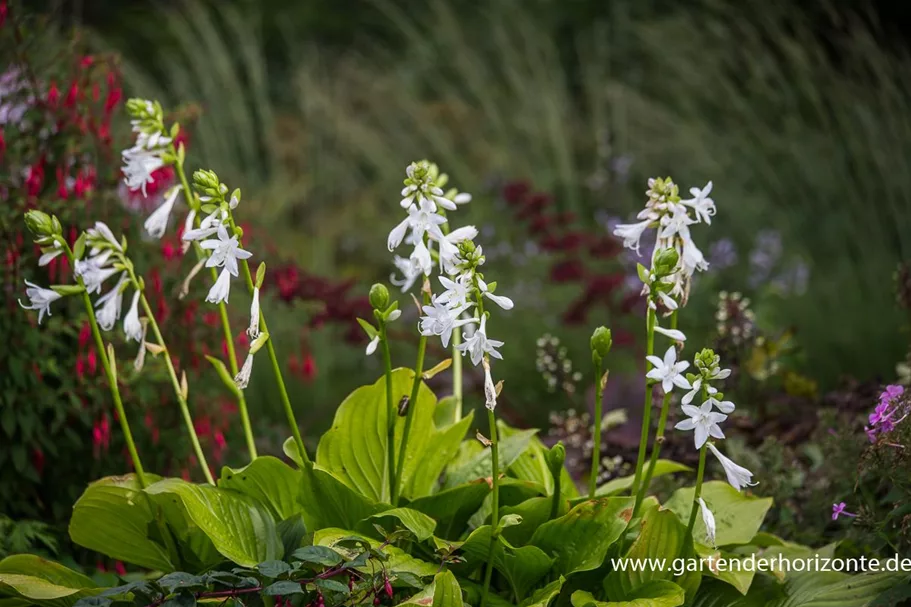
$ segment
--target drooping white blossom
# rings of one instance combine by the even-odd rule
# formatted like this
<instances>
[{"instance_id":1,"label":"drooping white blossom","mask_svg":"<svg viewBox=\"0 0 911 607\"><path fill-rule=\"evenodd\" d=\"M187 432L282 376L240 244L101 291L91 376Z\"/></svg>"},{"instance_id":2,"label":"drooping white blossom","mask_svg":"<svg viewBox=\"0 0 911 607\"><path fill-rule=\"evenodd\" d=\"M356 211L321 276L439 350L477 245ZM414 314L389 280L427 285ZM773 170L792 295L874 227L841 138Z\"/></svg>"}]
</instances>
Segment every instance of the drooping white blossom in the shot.
<instances>
[{"instance_id":1,"label":"drooping white blossom","mask_svg":"<svg viewBox=\"0 0 911 607\"><path fill-rule=\"evenodd\" d=\"M115 286L106 293L98 298L95 303L96 313L96 319L101 329L105 331L111 331L119 318L121 314L123 295L123 291L122 287L127 280L127 274L124 272Z\"/></svg>"},{"instance_id":2,"label":"drooping white blossom","mask_svg":"<svg viewBox=\"0 0 911 607\"><path fill-rule=\"evenodd\" d=\"M130 309L125 317L123 326L127 339L139 342L141 342L143 330L139 317L138 305L140 296L138 289L134 294Z\"/></svg>"},{"instance_id":3,"label":"drooping white blossom","mask_svg":"<svg viewBox=\"0 0 911 607\"><path fill-rule=\"evenodd\" d=\"M223 266L232 276L238 276L238 259L247 259L251 257L252 253L239 247L238 238L236 235L229 236L227 231L224 225L219 225L217 229L217 239L212 239L206 240L200 243L201 248L212 251L206 263L206 267L219 267Z\"/></svg>"},{"instance_id":4,"label":"drooping white blossom","mask_svg":"<svg viewBox=\"0 0 911 607\"><path fill-rule=\"evenodd\" d=\"M401 292L407 292L413 285L417 278L423 275L423 271L416 259L415 261L411 257L405 258L398 256L394 256L394 263L398 271L402 273L402 278L398 278L395 274L390 275L390 283L401 288Z\"/></svg>"},{"instance_id":5,"label":"drooping white blossom","mask_svg":"<svg viewBox=\"0 0 911 607\"><path fill-rule=\"evenodd\" d=\"M486 332L486 315L482 315L480 321L480 325L466 341L455 347L463 354L469 353L472 363L476 366L480 363L485 353L493 357L498 359L502 359L501 355L496 349L503 345L503 341L493 340L488 338Z\"/></svg>"},{"instance_id":6,"label":"drooping white blossom","mask_svg":"<svg viewBox=\"0 0 911 607\"><path fill-rule=\"evenodd\" d=\"M686 200L681 200L682 204L689 206L693 209L698 221L704 222L711 225L711 219L716 213L716 208L713 199L709 197L713 187L712 181L709 181L703 189L694 187L689 190L693 198Z\"/></svg>"},{"instance_id":7,"label":"drooping white blossom","mask_svg":"<svg viewBox=\"0 0 911 607\"><path fill-rule=\"evenodd\" d=\"M482 295L495 303L504 310L511 310L514 306L513 302L509 297L495 295L490 291L486 282L478 276L478 287Z\"/></svg>"},{"instance_id":8,"label":"drooping white blossom","mask_svg":"<svg viewBox=\"0 0 911 607\"><path fill-rule=\"evenodd\" d=\"M701 449L710 436L723 440L724 435L718 424L727 419L727 415L712 411L712 402L706 401L700 408L692 405L682 405L682 410L690 418L681 421L674 425L676 429L684 431L694 430L695 449Z\"/></svg>"},{"instance_id":9,"label":"drooping white blossom","mask_svg":"<svg viewBox=\"0 0 911 607\"><path fill-rule=\"evenodd\" d=\"M688 405L701 390L704 379L700 376L695 379L692 383L692 388L681 400L681 404ZM707 386L707 395L713 395L719 391L711 386Z\"/></svg>"},{"instance_id":10,"label":"drooping white blossom","mask_svg":"<svg viewBox=\"0 0 911 607\"><path fill-rule=\"evenodd\" d=\"M751 482L753 473L747 469L737 464L722 454L713 444L709 443L708 448L720 462L724 470L730 485L739 491L745 487L754 486L758 483Z\"/></svg>"},{"instance_id":11,"label":"drooping white blossom","mask_svg":"<svg viewBox=\"0 0 911 607\"><path fill-rule=\"evenodd\" d=\"M482 359L485 378L484 382L485 402L485 406L492 411L496 408L497 402L497 394L496 387L493 381L489 362L487 358Z\"/></svg>"},{"instance_id":12,"label":"drooping white blossom","mask_svg":"<svg viewBox=\"0 0 911 607\"><path fill-rule=\"evenodd\" d=\"M63 253L63 248L59 241L55 240L50 251L44 253L40 256L38 265L42 267L47 265L54 259Z\"/></svg>"},{"instance_id":13,"label":"drooping white blossom","mask_svg":"<svg viewBox=\"0 0 911 607\"><path fill-rule=\"evenodd\" d=\"M149 235L154 238L161 238L167 229L168 221L178 196L182 189L182 185L178 185L171 188L164 201L144 222L144 227Z\"/></svg>"},{"instance_id":14,"label":"drooping white blossom","mask_svg":"<svg viewBox=\"0 0 911 607\"><path fill-rule=\"evenodd\" d=\"M229 298L231 274L227 268L224 268L220 273L216 281L210 289L207 295L206 300L207 302L217 304L223 301L228 302Z\"/></svg>"},{"instance_id":15,"label":"drooping white blossom","mask_svg":"<svg viewBox=\"0 0 911 607\"><path fill-rule=\"evenodd\" d=\"M675 385L688 390L692 388L689 382L681 373L690 366L688 361L677 361L677 352L675 347L671 345L666 352L663 360L655 356L647 356L646 360L654 366L646 375L646 377L660 383L664 392L669 393Z\"/></svg>"},{"instance_id":16,"label":"drooping white blossom","mask_svg":"<svg viewBox=\"0 0 911 607\"><path fill-rule=\"evenodd\" d=\"M43 320L45 314L51 315L50 307L53 302L61 298L61 295L52 289L43 288L25 279L26 289L26 295L29 300L28 306L24 304L19 300L19 305L25 309L39 311L39 325Z\"/></svg>"},{"instance_id":17,"label":"drooping white blossom","mask_svg":"<svg viewBox=\"0 0 911 607\"><path fill-rule=\"evenodd\" d=\"M458 308L469 304L470 290L472 286L470 273L466 273L456 277L454 280L444 276L440 276L439 280L445 289L436 299L441 303L443 303L452 308Z\"/></svg>"},{"instance_id":18,"label":"drooping white blossom","mask_svg":"<svg viewBox=\"0 0 911 607\"><path fill-rule=\"evenodd\" d=\"M250 313L250 324L247 330L247 334L252 340L259 336L260 331L259 327L260 323L260 306L259 302L260 294L260 287L254 287Z\"/></svg>"},{"instance_id":19,"label":"drooping white blossom","mask_svg":"<svg viewBox=\"0 0 911 607\"><path fill-rule=\"evenodd\" d=\"M715 547L716 535L716 526L715 519L713 514L702 497L698 497L698 501L700 506L702 518L705 525L708 539L713 548Z\"/></svg>"},{"instance_id":20,"label":"drooping white blossom","mask_svg":"<svg viewBox=\"0 0 911 607\"><path fill-rule=\"evenodd\" d=\"M686 341L686 336L682 331L675 329L666 329L656 325L654 328L655 332L659 333L668 337L676 341L680 341L681 342Z\"/></svg>"},{"instance_id":21,"label":"drooping white blossom","mask_svg":"<svg viewBox=\"0 0 911 607\"><path fill-rule=\"evenodd\" d=\"M138 190L142 191L143 196L147 196L147 185L155 180L153 173L164 166L161 150L146 149L136 146L122 152L124 181L129 189L133 191Z\"/></svg>"},{"instance_id":22,"label":"drooping white blossom","mask_svg":"<svg viewBox=\"0 0 911 607\"><path fill-rule=\"evenodd\" d=\"M736 408L735 404L731 401L720 401L715 398L711 396L706 400L713 406L723 413L728 414L732 413Z\"/></svg>"},{"instance_id":23,"label":"drooping white blossom","mask_svg":"<svg viewBox=\"0 0 911 607\"><path fill-rule=\"evenodd\" d=\"M471 323L477 322L475 318L459 319L460 315L469 308L471 304L461 306L457 308L450 308L445 302L441 302L438 296L431 298L431 305L426 305L422 307L424 314L420 322L420 333L427 336L434 335L440 336L444 348L448 348L452 333L455 328Z\"/></svg>"},{"instance_id":24,"label":"drooping white blossom","mask_svg":"<svg viewBox=\"0 0 911 607\"><path fill-rule=\"evenodd\" d=\"M653 222L650 218L633 224L623 224L617 225L613 233L617 237L623 239L623 246L631 249L638 254L640 246L641 239L645 231Z\"/></svg>"}]
</instances>

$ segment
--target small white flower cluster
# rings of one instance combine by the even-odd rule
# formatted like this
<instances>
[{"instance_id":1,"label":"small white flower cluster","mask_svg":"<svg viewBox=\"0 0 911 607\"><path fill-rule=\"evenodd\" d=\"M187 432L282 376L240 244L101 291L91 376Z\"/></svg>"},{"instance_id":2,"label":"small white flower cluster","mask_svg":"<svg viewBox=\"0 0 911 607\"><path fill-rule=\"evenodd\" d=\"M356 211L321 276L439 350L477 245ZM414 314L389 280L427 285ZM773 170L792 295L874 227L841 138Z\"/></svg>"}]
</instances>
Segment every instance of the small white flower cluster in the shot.
<instances>
[{"instance_id":1,"label":"small white flower cluster","mask_svg":"<svg viewBox=\"0 0 911 607\"><path fill-rule=\"evenodd\" d=\"M119 274L118 282L110 289L95 300L96 316L99 327L105 331L110 331L121 317L122 311L123 297L131 282L128 273L125 269L124 248L104 222L96 222L94 226L86 231L86 247L89 255L84 259L75 261L74 274L83 280L87 293L101 293L102 286L110 278ZM123 329L128 339L140 343L140 351L144 346L146 326L139 318L139 301L141 293L137 288L134 292L129 311L124 318Z\"/></svg>"},{"instance_id":2,"label":"small white flower cluster","mask_svg":"<svg viewBox=\"0 0 911 607\"><path fill-rule=\"evenodd\" d=\"M638 252L642 236L646 229L654 228L658 230L653 257L660 251L669 248L675 249L679 257L679 266L673 274L674 282L668 297L661 298L670 309L676 309L676 302L671 303L666 300L672 297L683 303L687 301L690 281L695 271L705 271L709 266L703 254L693 241L689 226L699 223L711 224L711 219L716 213L715 203L710 196L712 189L711 181L703 188L690 188L692 199L680 200L678 186L669 178L653 178L648 181L649 188L646 193L648 197L645 207L636 217L642 221L631 224L621 224L615 228L614 235L622 239L624 246Z\"/></svg>"},{"instance_id":3,"label":"small white flower cluster","mask_svg":"<svg viewBox=\"0 0 911 607\"><path fill-rule=\"evenodd\" d=\"M689 417L675 424L676 429L684 431L694 431L694 442L697 449L707 447L722 465L730 485L739 491L745 487L756 485L752 481L752 472L734 462L722 454L709 439L725 439L720 426L735 409L734 402L723 400L723 396L710 382L722 380L730 376L730 369L720 369L720 358L712 350L704 349L694 358L699 373L683 377L682 373L690 364L685 361L676 362L676 348L670 347L663 361L654 356L649 359L656 367L647 375L651 379L661 382L666 393L675 386L690 390L682 399L681 409ZM699 504L710 541L714 544L715 536L715 519L704 500L700 497ZM707 397L700 407L690 404L697 394L704 390Z\"/></svg>"},{"instance_id":4,"label":"small white flower cluster","mask_svg":"<svg viewBox=\"0 0 911 607\"><path fill-rule=\"evenodd\" d=\"M443 227L447 222L445 210L456 210L458 205L470 202L472 195L451 190L445 193L442 189L447 180L446 175L440 175L436 166L426 161L414 162L407 167L400 205L407 210L408 216L392 229L387 240L388 251L392 252L404 242L414 248L407 258L396 255L393 262L403 278L391 277L390 281L404 292L409 290L420 276L430 276L433 267L434 243L438 248L437 255L441 269L452 275L452 269L458 255L458 243L473 239L478 231L471 225L444 234Z\"/></svg>"},{"instance_id":5,"label":"small white flower cluster","mask_svg":"<svg viewBox=\"0 0 911 607\"><path fill-rule=\"evenodd\" d=\"M127 108L133 118L131 122L132 130L136 135L136 140L132 148L122 151L122 158L125 164L123 171L126 185L131 190L141 190L144 197L146 193L146 186L154 180L152 173L166 165L164 154L168 152L172 139L164 132L162 107L156 102L132 98L127 104Z\"/></svg>"}]
</instances>

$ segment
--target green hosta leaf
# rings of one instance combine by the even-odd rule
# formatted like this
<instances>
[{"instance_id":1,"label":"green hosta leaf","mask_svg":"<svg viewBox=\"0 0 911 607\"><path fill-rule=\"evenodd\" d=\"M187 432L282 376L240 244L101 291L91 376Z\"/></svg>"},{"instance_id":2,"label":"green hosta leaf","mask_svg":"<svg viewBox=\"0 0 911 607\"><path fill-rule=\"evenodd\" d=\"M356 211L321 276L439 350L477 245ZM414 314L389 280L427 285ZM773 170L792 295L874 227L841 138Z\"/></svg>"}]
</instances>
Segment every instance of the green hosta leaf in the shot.
<instances>
[{"instance_id":1,"label":"green hosta leaf","mask_svg":"<svg viewBox=\"0 0 911 607\"><path fill-rule=\"evenodd\" d=\"M519 479L532 481L544 486L546 495L552 495L554 490L554 481L546 461L545 454L547 449L536 435L529 442L528 447L512 464L509 468L509 473ZM579 495L575 484L565 467L561 470L561 494L568 499L574 498ZM501 438L512 436L519 431L504 424L498 424Z\"/></svg>"},{"instance_id":2,"label":"green hosta leaf","mask_svg":"<svg viewBox=\"0 0 911 607\"><path fill-rule=\"evenodd\" d=\"M308 529L316 529L331 527L354 529L359 522L390 507L378 504L354 490L330 473L313 464L307 464L302 469L301 499L305 507L304 516Z\"/></svg>"},{"instance_id":3,"label":"green hosta leaf","mask_svg":"<svg viewBox=\"0 0 911 607\"><path fill-rule=\"evenodd\" d=\"M155 507L147 495L141 492L137 479L132 475L103 478L91 484L75 504L69 526L70 537L76 544L101 553L112 558L153 570L172 572L176 567L164 546L151 538L152 529L155 525ZM149 480L158 480L157 476Z\"/></svg>"},{"instance_id":4,"label":"green hosta leaf","mask_svg":"<svg viewBox=\"0 0 911 607\"><path fill-rule=\"evenodd\" d=\"M672 561L683 554L686 544L686 528L671 511L658 508L651 508L646 510L643 516L640 533L626 554L626 561L629 565L625 571L616 567L605 579L604 586L610 599L616 601L629 600L639 588L656 580L669 580L673 578ZM663 561L663 566L659 564L649 564ZM633 571L633 565L638 565L637 570Z\"/></svg>"},{"instance_id":5,"label":"green hosta leaf","mask_svg":"<svg viewBox=\"0 0 911 607\"><path fill-rule=\"evenodd\" d=\"M577 506L564 516L541 525L534 533L530 543L540 548L547 554L555 555L558 559L554 566L554 571L564 575L575 572L595 569L601 566L608 549L620 536L630 519L634 502L632 497L613 497L587 501Z\"/></svg>"},{"instance_id":6,"label":"green hosta leaf","mask_svg":"<svg viewBox=\"0 0 911 607\"><path fill-rule=\"evenodd\" d=\"M467 482L490 477L492 466L491 449L485 448L475 454L457 466L452 467L448 470L445 487L450 488ZM527 447L537 430L530 430L518 431L500 441L498 448L500 470L505 472Z\"/></svg>"},{"instance_id":7,"label":"green hosta leaf","mask_svg":"<svg viewBox=\"0 0 911 607\"><path fill-rule=\"evenodd\" d=\"M447 427L457 422L456 416L458 401L454 396L448 396L439 400L435 408L433 420L437 427Z\"/></svg>"},{"instance_id":8,"label":"green hosta leaf","mask_svg":"<svg viewBox=\"0 0 911 607\"><path fill-rule=\"evenodd\" d=\"M473 531L459 549L466 560L465 568L470 571L482 566L493 558L494 567L506 576L516 596L521 600L532 587L550 571L555 560L536 546L513 547L503 540L491 544L491 527L486 525ZM491 546L495 551L491 558Z\"/></svg>"},{"instance_id":9,"label":"green hosta leaf","mask_svg":"<svg viewBox=\"0 0 911 607\"><path fill-rule=\"evenodd\" d=\"M15 596L0 601L7 607L15 607L14 602L20 601L24 604L36 604L45 607L67 607L84 597L90 596L102 591L91 579L60 564L32 555L14 555L0 561L0 595L11 594Z\"/></svg>"},{"instance_id":10,"label":"green hosta leaf","mask_svg":"<svg viewBox=\"0 0 911 607\"><path fill-rule=\"evenodd\" d=\"M628 476L613 479L596 489L596 496L609 496L621 493L629 489L632 485L634 480L634 476ZM693 470L689 467L671 460L659 459L656 462L653 478L669 474L680 472L689 472Z\"/></svg>"},{"instance_id":11,"label":"green hosta leaf","mask_svg":"<svg viewBox=\"0 0 911 607\"><path fill-rule=\"evenodd\" d=\"M484 479L460 485L425 497L419 498L409 503L408 507L430 516L438 522L436 533L441 538L455 540L461 537L469 518L476 512L490 493L490 487Z\"/></svg>"},{"instance_id":12,"label":"green hosta leaf","mask_svg":"<svg viewBox=\"0 0 911 607\"><path fill-rule=\"evenodd\" d=\"M387 409L385 376L373 384L359 388L349 395L338 408L331 429L320 439L315 462L347 485L374 502L389 501L387 458ZM440 429L433 422L437 399L422 381L415 401L408 406L415 407L401 482L403 495L407 497L419 497L430 493L447 463L454 457L471 422L471 414L452 426ZM392 374L393 403L396 407L403 397L410 396L414 375L411 369L396 369ZM396 416L396 454L398 453L405 422L405 417Z\"/></svg>"},{"instance_id":13,"label":"green hosta leaf","mask_svg":"<svg viewBox=\"0 0 911 607\"><path fill-rule=\"evenodd\" d=\"M705 546L696 544L695 548L698 555L703 558L704 567L702 573L729 584L736 588L741 594L746 595L752 583L756 572L749 566L745 566L749 556L742 554L736 554L731 552L714 550ZM720 558L725 562L724 568L714 565ZM733 564L736 560L742 560L745 564L740 566Z\"/></svg>"},{"instance_id":14,"label":"green hosta leaf","mask_svg":"<svg viewBox=\"0 0 911 607\"><path fill-rule=\"evenodd\" d=\"M521 603L519 607L547 607L551 602L560 592L566 579L561 575L557 580L538 590L530 597Z\"/></svg>"},{"instance_id":15,"label":"green hosta leaf","mask_svg":"<svg viewBox=\"0 0 911 607\"><path fill-rule=\"evenodd\" d=\"M749 496L739 492L724 481L710 481L703 485L702 496L713 513L716 521L716 544L719 546L748 544L757 533L767 512L772 504L772 499ZM683 488L676 491L664 506L668 509L672 510L684 524L688 523L690 512L693 502L694 488ZM701 516L697 516L694 533L697 542L706 537L705 527Z\"/></svg>"},{"instance_id":16,"label":"green hosta leaf","mask_svg":"<svg viewBox=\"0 0 911 607\"><path fill-rule=\"evenodd\" d=\"M453 573L449 571L443 571L435 575L433 584L434 588L432 606L435 607L463 607L461 588Z\"/></svg>"},{"instance_id":17,"label":"green hosta leaf","mask_svg":"<svg viewBox=\"0 0 911 607\"><path fill-rule=\"evenodd\" d=\"M597 601L588 591L577 591L572 594L571 600L573 607L677 607L684 604L685 596L683 589L672 582L660 580L651 582L639 588L625 601L618 602L614 601L608 602Z\"/></svg>"},{"instance_id":18,"label":"green hosta leaf","mask_svg":"<svg viewBox=\"0 0 911 607\"><path fill-rule=\"evenodd\" d=\"M385 563L387 570L393 573L398 572L410 573L419 577L428 577L433 576L439 571L439 565L422 561L409 555L404 551L393 546L386 546L381 550L387 555L388 559ZM314 534L314 545L329 547L350 558L354 558L357 553L339 545L343 540L355 537L369 544L373 548L380 547L380 542L368 537L338 528L326 528L317 530ZM365 573L371 573L372 566L367 566L356 568Z\"/></svg>"},{"instance_id":19,"label":"green hosta leaf","mask_svg":"<svg viewBox=\"0 0 911 607\"><path fill-rule=\"evenodd\" d=\"M515 506L502 508L500 512L504 515L516 514L522 518L521 523L503 530L503 536L511 543L515 545L523 545L528 543L536 529L549 520L552 507L552 497L537 497L526 500ZM557 517L566 514L565 505L563 512L558 512Z\"/></svg>"},{"instance_id":20,"label":"green hosta leaf","mask_svg":"<svg viewBox=\"0 0 911 607\"><path fill-rule=\"evenodd\" d=\"M146 490L150 495L169 494L180 498L192 522L208 536L219 553L239 565L251 567L261 562L280 558L284 551L274 520L264 506L254 499L242 494L214 487L196 485L177 479L166 479L149 486Z\"/></svg>"},{"instance_id":21,"label":"green hosta leaf","mask_svg":"<svg viewBox=\"0 0 911 607\"><path fill-rule=\"evenodd\" d=\"M217 550L209 537L193 522L180 498L170 494L160 494L156 495L146 494L160 513L164 523L180 547L180 569L198 571L207 569L223 561L224 557Z\"/></svg>"},{"instance_id":22,"label":"green hosta leaf","mask_svg":"<svg viewBox=\"0 0 911 607\"><path fill-rule=\"evenodd\" d=\"M424 541L428 539L432 536L437 524L435 520L423 513L413 509L403 507L384 511L373 515L359 525L360 528L368 527L372 531L372 526L371 521L379 521L385 518L391 518L396 520L399 524L407 529L414 534L418 541ZM387 527L387 531L392 530Z\"/></svg>"},{"instance_id":23,"label":"green hosta leaf","mask_svg":"<svg viewBox=\"0 0 911 607\"><path fill-rule=\"evenodd\" d=\"M304 507L300 500L301 471L293 469L275 457L263 456L254 460L246 467L234 469L224 466L218 483L220 487L239 492L254 498L266 506L277 521L285 520L303 511Z\"/></svg>"}]
</instances>

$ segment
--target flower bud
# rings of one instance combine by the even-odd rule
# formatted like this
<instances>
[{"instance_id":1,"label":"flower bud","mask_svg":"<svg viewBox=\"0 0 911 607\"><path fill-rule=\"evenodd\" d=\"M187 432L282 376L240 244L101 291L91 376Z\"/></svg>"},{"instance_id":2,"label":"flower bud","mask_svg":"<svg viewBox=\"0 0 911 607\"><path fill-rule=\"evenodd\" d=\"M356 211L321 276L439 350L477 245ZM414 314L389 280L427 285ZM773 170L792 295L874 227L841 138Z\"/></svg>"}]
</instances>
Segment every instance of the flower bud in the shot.
<instances>
[{"instance_id":1,"label":"flower bud","mask_svg":"<svg viewBox=\"0 0 911 607\"><path fill-rule=\"evenodd\" d=\"M52 236L61 233L55 229L60 226L59 221L55 221L48 214L38 210L31 210L25 213L24 220L29 230L37 237L42 238Z\"/></svg>"},{"instance_id":2,"label":"flower bud","mask_svg":"<svg viewBox=\"0 0 911 607\"><path fill-rule=\"evenodd\" d=\"M593 333L590 342L593 360L598 365L607 355L612 347L612 337L610 329L600 325Z\"/></svg>"},{"instance_id":3,"label":"flower bud","mask_svg":"<svg viewBox=\"0 0 911 607\"><path fill-rule=\"evenodd\" d=\"M193 180L194 184L201 188L214 190L213 194L218 191L219 181L218 177L213 171L207 170L196 170L193 175Z\"/></svg>"},{"instance_id":4,"label":"flower bud","mask_svg":"<svg viewBox=\"0 0 911 607\"><path fill-rule=\"evenodd\" d=\"M714 370L719 368L720 364L720 357L711 349L705 348L695 355L694 363L697 369L704 374L709 374Z\"/></svg>"},{"instance_id":5,"label":"flower bud","mask_svg":"<svg viewBox=\"0 0 911 607\"><path fill-rule=\"evenodd\" d=\"M673 248L667 248L658 252L655 257L653 267L656 273L660 277L667 276L673 273L677 266L679 259L679 253Z\"/></svg>"},{"instance_id":6,"label":"flower bud","mask_svg":"<svg viewBox=\"0 0 911 607\"><path fill-rule=\"evenodd\" d=\"M563 466L565 461L566 451L562 442L558 442L546 453L546 457L548 468L555 477L559 475Z\"/></svg>"},{"instance_id":7,"label":"flower bud","mask_svg":"<svg viewBox=\"0 0 911 607\"><path fill-rule=\"evenodd\" d=\"M387 287L380 283L376 283L371 288L369 292L369 301L372 307L376 310L384 311L387 307L389 302L389 293Z\"/></svg>"}]
</instances>

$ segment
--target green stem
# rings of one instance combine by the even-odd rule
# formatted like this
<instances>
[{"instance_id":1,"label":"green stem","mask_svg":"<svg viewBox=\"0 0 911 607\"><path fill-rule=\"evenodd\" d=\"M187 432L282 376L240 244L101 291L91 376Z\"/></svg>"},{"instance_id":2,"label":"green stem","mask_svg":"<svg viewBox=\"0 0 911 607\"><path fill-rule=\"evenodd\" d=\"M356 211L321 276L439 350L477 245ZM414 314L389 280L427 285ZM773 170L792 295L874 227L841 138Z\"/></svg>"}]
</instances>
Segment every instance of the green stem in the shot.
<instances>
[{"instance_id":1,"label":"green stem","mask_svg":"<svg viewBox=\"0 0 911 607\"><path fill-rule=\"evenodd\" d=\"M599 358L595 364L596 399L595 404L595 411L593 423L593 445L592 462L589 483L589 499L594 499L596 491L597 478L600 468L600 457L603 411L603 397L604 385L602 375L602 362Z\"/></svg>"},{"instance_id":2,"label":"green stem","mask_svg":"<svg viewBox=\"0 0 911 607\"><path fill-rule=\"evenodd\" d=\"M497 545L497 539L499 535L499 472L498 441L495 415L493 409L488 409L488 420L491 445L492 471L491 485L492 489L491 538L490 546L484 579L484 583L480 607L486 607L492 575L494 558L493 552Z\"/></svg>"},{"instance_id":3,"label":"green stem","mask_svg":"<svg viewBox=\"0 0 911 607\"><path fill-rule=\"evenodd\" d=\"M652 399L652 386L650 380L646 378L642 426L635 475L631 495L637 495L639 487L644 464L651 419ZM646 319L647 331L646 356L651 356L654 352L654 340L655 312L648 306ZM646 375L651 369L651 364L646 360ZM634 509L638 511L638 503Z\"/></svg>"},{"instance_id":4,"label":"green stem","mask_svg":"<svg viewBox=\"0 0 911 607\"><path fill-rule=\"evenodd\" d=\"M457 347L461 342L461 327L454 327L452 335L452 348L453 396L456 402L455 407L455 422L460 421L462 417L463 387L463 362L461 353Z\"/></svg>"},{"instance_id":5,"label":"green stem","mask_svg":"<svg viewBox=\"0 0 911 607\"><path fill-rule=\"evenodd\" d=\"M119 391L119 387L104 345L103 339L96 321L94 309L87 292L83 289L82 296L100 360L108 381L116 412L141 489L145 489L148 485L143 468L126 415ZM84 288L84 283L81 277L77 277L78 284ZM69 253L71 264L74 260L71 251ZM139 347L145 347L142 343Z\"/></svg>"},{"instance_id":6,"label":"green stem","mask_svg":"<svg viewBox=\"0 0 911 607\"><path fill-rule=\"evenodd\" d=\"M396 410L393 402L391 357L389 345L387 337L387 330L385 322L380 322L380 336L383 348L383 354L385 373L387 420L387 463L389 478L389 491L390 499L396 489L395 462L395 440Z\"/></svg>"},{"instance_id":7,"label":"green stem","mask_svg":"<svg viewBox=\"0 0 911 607\"><path fill-rule=\"evenodd\" d=\"M253 435L251 422L243 390L238 390L237 398L238 408L247 447L251 460L256 459L258 455ZM239 371L235 351L231 326L225 301L218 304L225 341L227 346L229 362L229 366L232 376L236 376ZM190 187L182 163L174 162L175 170L184 191L185 198L191 208L197 211L193 224L198 227L201 220L198 210L200 206L193 191ZM199 245L198 241L193 241L194 250L200 259L207 255ZM211 273L214 282L218 277L217 269L212 267ZM176 157L177 151L175 147L174 152Z\"/></svg>"},{"instance_id":8,"label":"green stem","mask_svg":"<svg viewBox=\"0 0 911 607\"><path fill-rule=\"evenodd\" d=\"M405 459L410 432L417 403L417 399L422 377L427 340L427 336L422 335L419 340L417 358L415 368L415 373L403 430L402 441L399 451L395 477L397 481L392 496L391 502L393 506L397 505L402 487ZM430 299L429 293L425 290L423 297L424 305L429 305Z\"/></svg>"},{"instance_id":9,"label":"green stem","mask_svg":"<svg viewBox=\"0 0 911 607\"><path fill-rule=\"evenodd\" d=\"M152 329L158 344L164 351L160 353L163 356L174 391L177 398L183 419L188 431L193 449L207 481L214 486L215 482L198 438L189 409L187 401L183 394L170 354L153 313L143 292L140 288L140 284L132 270L129 269L130 277L134 287L140 292L140 301L144 312Z\"/></svg>"},{"instance_id":10,"label":"green stem","mask_svg":"<svg viewBox=\"0 0 911 607\"><path fill-rule=\"evenodd\" d=\"M300 430L298 426L284 381L273 343L274 339L270 338L266 341L266 345L272 365L274 374L288 422L291 427L292 435L303 462L311 463L305 448ZM255 287L248 261L242 259L245 280L251 296ZM260 313L260 322L261 332L269 333L267 324L261 308ZM235 228L232 215L231 220L232 228Z\"/></svg>"},{"instance_id":11,"label":"green stem","mask_svg":"<svg viewBox=\"0 0 911 607\"><path fill-rule=\"evenodd\" d=\"M696 518L696 515L699 507L698 500L701 497L708 442L706 442L700 450L700 456L697 474L697 478L694 496L690 514L686 537L691 538Z\"/></svg>"}]
</instances>

